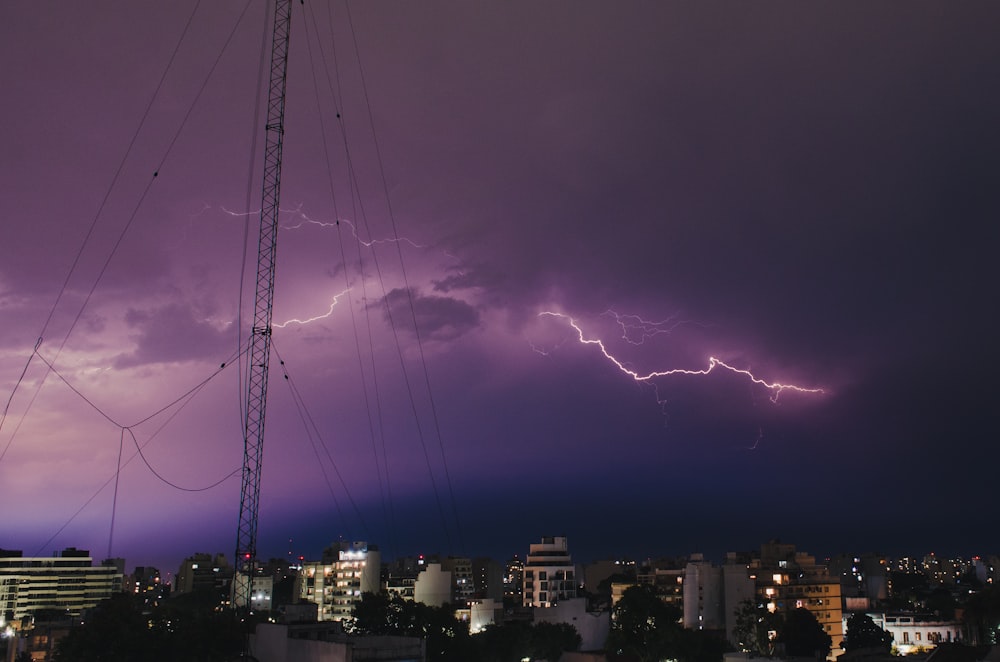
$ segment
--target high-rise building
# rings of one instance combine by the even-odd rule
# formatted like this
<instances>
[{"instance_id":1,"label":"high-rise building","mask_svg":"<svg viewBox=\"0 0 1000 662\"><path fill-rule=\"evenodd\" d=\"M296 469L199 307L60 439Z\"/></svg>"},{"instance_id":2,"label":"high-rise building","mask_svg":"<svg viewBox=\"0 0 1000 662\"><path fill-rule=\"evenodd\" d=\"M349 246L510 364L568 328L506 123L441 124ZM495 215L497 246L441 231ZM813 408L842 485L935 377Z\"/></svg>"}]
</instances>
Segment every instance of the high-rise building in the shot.
<instances>
[{"instance_id":1,"label":"high-rise building","mask_svg":"<svg viewBox=\"0 0 1000 662\"><path fill-rule=\"evenodd\" d=\"M95 566L89 552L71 547L52 557L24 557L22 551L0 550L0 628L7 621L17 621L41 609L63 611L70 616L79 616L83 609L95 606L101 601L122 590L123 574L120 569L124 562L117 559L110 559Z\"/></svg>"},{"instance_id":2,"label":"high-rise building","mask_svg":"<svg viewBox=\"0 0 1000 662\"><path fill-rule=\"evenodd\" d=\"M212 593L221 603L230 600L234 573L227 556L218 552L214 557L207 553L197 553L183 560L179 568L171 589L172 594L199 593Z\"/></svg>"},{"instance_id":3,"label":"high-rise building","mask_svg":"<svg viewBox=\"0 0 1000 662\"><path fill-rule=\"evenodd\" d=\"M160 571L156 568L151 566L137 566L132 574L127 579L125 586L126 591L142 597L147 604L154 603L167 597L170 591L170 587L162 579Z\"/></svg>"},{"instance_id":4,"label":"high-rise building","mask_svg":"<svg viewBox=\"0 0 1000 662\"><path fill-rule=\"evenodd\" d=\"M475 592L473 598L479 600L490 599L502 604L504 593L504 584L503 569L499 562L487 557L478 557L472 560Z\"/></svg>"},{"instance_id":5,"label":"high-rise building","mask_svg":"<svg viewBox=\"0 0 1000 662\"><path fill-rule=\"evenodd\" d=\"M843 638L841 594L839 577L831 577L825 566L817 564L813 556L795 550L794 545L773 542L762 545L760 553L752 555L729 553L723 566L714 566L699 555L693 555L685 570L683 585L684 627L720 631L733 640L736 615L742 604L749 599L773 613L786 613L801 607L811 613L831 638L834 656L839 649Z\"/></svg>"},{"instance_id":6,"label":"high-rise building","mask_svg":"<svg viewBox=\"0 0 1000 662\"><path fill-rule=\"evenodd\" d=\"M467 607L475 592L475 587L472 562L470 558L449 556L441 562L442 569L450 572L452 580L452 594L450 602L461 609Z\"/></svg>"},{"instance_id":7,"label":"high-rise building","mask_svg":"<svg viewBox=\"0 0 1000 662\"><path fill-rule=\"evenodd\" d=\"M805 609L811 613L831 638L834 655L839 651L843 639L841 583L839 577L831 576L827 566L817 563L815 557L803 552L796 551L794 545L771 542L762 546L758 564L751 564L751 570L756 576L756 587L758 595L770 611L786 612L799 608Z\"/></svg>"},{"instance_id":8,"label":"high-rise building","mask_svg":"<svg viewBox=\"0 0 1000 662\"><path fill-rule=\"evenodd\" d=\"M300 599L317 604L319 621L339 621L350 617L355 603L359 601L363 592L377 593L380 589L381 557L377 547L361 540L351 543L339 542L324 551L324 561L303 563L297 578L294 592Z\"/></svg>"},{"instance_id":9,"label":"high-rise building","mask_svg":"<svg viewBox=\"0 0 1000 662\"><path fill-rule=\"evenodd\" d=\"M505 571L503 577L503 584L504 588L503 593L504 597L513 599L516 604L522 604L523 588L523 580L524 562L515 556L507 561Z\"/></svg>"},{"instance_id":10,"label":"high-rise building","mask_svg":"<svg viewBox=\"0 0 1000 662\"><path fill-rule=\"evenodd\" d=\"M569 555L567 537L543 537L541 543L530 544L527 559L523 571L523 606L550 607L562 600L577 597L576 570Z\"/></svg>"}]
</instances>

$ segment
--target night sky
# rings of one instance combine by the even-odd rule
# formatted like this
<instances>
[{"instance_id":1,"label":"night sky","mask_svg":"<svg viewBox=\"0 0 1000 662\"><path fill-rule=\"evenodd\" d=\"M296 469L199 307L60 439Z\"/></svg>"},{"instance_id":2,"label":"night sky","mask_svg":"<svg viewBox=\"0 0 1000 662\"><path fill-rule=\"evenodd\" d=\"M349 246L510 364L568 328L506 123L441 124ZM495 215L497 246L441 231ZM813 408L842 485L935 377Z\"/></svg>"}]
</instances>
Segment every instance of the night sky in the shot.
<instances>
[{"instance_id":1,"label":"night sky","mask_svg":"<svg viewBox=\"0 0 1000 662\"><path fill-rule=\"evenodd\" d=\"M995 511L1000 420L996 400L1000 177L1000 10L995 3L364 2L312 2L293 9L271 372L260 515L260 556L315 556L333 539L368 539L390 557L417 553L519 555L544 535L567 535L575 560L745 550L776 537L820 556L845 552L990 554L1000 552ZM246 340L253 298L263 129L254 112L266 9L259 0L143 3L105 1L0 4L0 323L0 396L10 406L0 431L0 547L44 555L71 545L172 571L186 554L235 550L242 453L240 342ZM767 387L778 382L822 393Z\"/></svg>"}]
</instances>

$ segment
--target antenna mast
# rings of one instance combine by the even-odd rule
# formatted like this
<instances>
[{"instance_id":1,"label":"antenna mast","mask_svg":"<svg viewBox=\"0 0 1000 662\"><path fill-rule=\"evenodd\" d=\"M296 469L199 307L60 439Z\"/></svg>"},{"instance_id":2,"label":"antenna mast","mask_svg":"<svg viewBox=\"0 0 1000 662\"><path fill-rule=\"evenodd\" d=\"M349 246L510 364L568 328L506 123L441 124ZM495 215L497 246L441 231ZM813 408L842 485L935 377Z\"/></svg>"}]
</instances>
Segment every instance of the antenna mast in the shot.
<instances>
[{"instance_id":1,"label":"antenna mast","mask_svg":"<svg viewBox=\"0 0 1000 662\"><path fill-rule=\"evenodd\" d=\"M287 63L292 0L277 0L275 4L265 138L263 178L255 304L248 359L244 436L244 456L234 582L234 606L252 614L253 579L257 566L257 539L260 480L271 335L272 309L274 286L276 241L278 226L279 202L286 92Z\"/></svg>"}]
</instances>

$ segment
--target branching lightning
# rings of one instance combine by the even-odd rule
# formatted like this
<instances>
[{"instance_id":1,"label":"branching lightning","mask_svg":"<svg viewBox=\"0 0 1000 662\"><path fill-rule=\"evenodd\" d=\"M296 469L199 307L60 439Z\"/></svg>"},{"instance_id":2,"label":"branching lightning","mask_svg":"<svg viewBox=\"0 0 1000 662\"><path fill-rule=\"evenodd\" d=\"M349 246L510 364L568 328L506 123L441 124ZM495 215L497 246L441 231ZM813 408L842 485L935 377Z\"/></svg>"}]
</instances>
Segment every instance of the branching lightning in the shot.
<instances>
[{"instance_id":1,"label":"branching lightning","mask_svg":"<svg viewBox=\"0 0 1000 662\"><path fill-rule=\"evenodd\" d=\"M391 244L406 244L413 248L423 250L429 247L405 237L364 240L359 236L357 226L351 221L344 219L329 221L315 219L303 212L301 206L293 208L280 210L282 214L292 217L292 222L283 223L279 225L280 230L285 231L298 230L308 226L314 226L320 228L338 228L342 225L349 228L351 237L361 246L374 251L378 245ZM328 318L332 315L339 299L349 292L349 287L334 296L329 308L325 313L304 319L294 318L281 323L272 324L272 328L283 328L292 324L304 325ZM237 212L220 205L219 209L224 213L232 217L242 218L259 214L259 210L247 212ZM198 213L202 213L212 207L206 203ZM453 258L445 252L446 256Z\"/></svg>"},{"instance_id":2,"label":"branching lightning","mask_svg":"<svg viewBox=\"0 0 1000 662\"><path fill-rule=\"evenodd\" d=\"M301 210L301 206L293 209L282 209L281 213L295 215L297 222L281 224L279 229L286 230L297 230L310 225L325 228L337 227L342 224L350 228L351 234L358 243L367 249L379 244L385 244L402 243L407 244L414 248L422 249L427 247L405 237L395 238L362 240L358 234L356 224L346 219L342 219L331 221L326 221L314 219ZM231 216L238 217L259 214L259 210L254 212L236 212L220 206L221 211Z\"/></svg>"},{"instance_id":3,"label":"branching lightning","mask_svg":"<svg viewBox=\"0 0 1000 662\"><path fill-rule=\"evenodd\" d=\"M753 374L750 370L734 367L715 357L710 356L706 367L697 369L683 368L675 368L644 373L631 369L609 352L602 340L594 338L588 338L576 320L565 314L551 311L539 312L539 317L546 316L555 317L565 320L576 332L577 338L581 344L596 346L608 361L615 365L618 369L638 382L652 383L653 379L677 375L698 376L708 375L719 368L744 376L757 385L762 386L772 392L771 401L775 403L782 392L787 391L810 394L821 394L826 392L820 388L809 388L796 385L777 382L769 382Z\"/></svg>"},{"instance_id":4,"label":"branching lightning","mask_svg":"<svg viewBox=\"0 0 1000 662\"><path fill-rule=\"evenodd\" d=\"M327 312L323 314L303 320L294 318L281 323L272 324L272 328L283 328L290 324L296 324L303 325L320 320L328 318L333 314L335 308L339 302L340 298L346 295L351 291L349 287L334 296Z\"/></svg>"},{"instance_id":5,"label":"branching lightning","mask_svg":"<svg viewBox=\"0 0 1000 662\"><path fill-rule=\"evenodd\" d=\"M622 330L622 339L633 345L641 345L649 338L663 334L671 334L674 330L683 325L690 324L704 325L688 320L678 320L676 315L661 321L652 321L646 320L636 315L628 314L620 314L613 310L609 309L602 315L613 317Z\"/></svg>"}]
</instances>

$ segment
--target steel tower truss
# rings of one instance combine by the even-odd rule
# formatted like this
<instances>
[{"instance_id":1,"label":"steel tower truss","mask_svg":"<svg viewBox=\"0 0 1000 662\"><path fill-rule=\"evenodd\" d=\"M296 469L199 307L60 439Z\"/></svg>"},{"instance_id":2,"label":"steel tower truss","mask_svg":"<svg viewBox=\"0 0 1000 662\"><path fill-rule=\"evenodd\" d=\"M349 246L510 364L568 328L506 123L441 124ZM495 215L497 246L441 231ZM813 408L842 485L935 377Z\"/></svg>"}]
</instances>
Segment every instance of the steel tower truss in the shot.
<instances>
[{"instance_id":1,"label":"steel tower truss","mask_svg":"<svg viewBox=\"0 0 1000 662\"><path fill-rule=\"evenodd\" d=\"M257 549L258 513L271 336L272 307L275 277L275 258L278 223L289 37L292 0L277 0L275 4L266 122L261 214L257 266L256 294L247 368L247 388L245 405L244 454L234 584L234 602L250 611L254 576L257 563Z\"/></svg>"}]
</instances>

